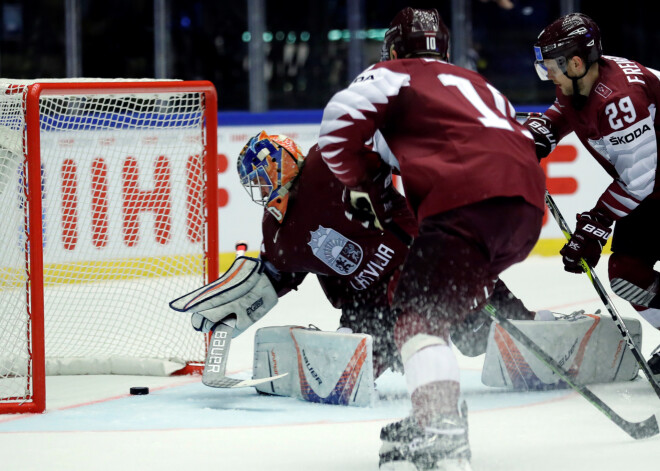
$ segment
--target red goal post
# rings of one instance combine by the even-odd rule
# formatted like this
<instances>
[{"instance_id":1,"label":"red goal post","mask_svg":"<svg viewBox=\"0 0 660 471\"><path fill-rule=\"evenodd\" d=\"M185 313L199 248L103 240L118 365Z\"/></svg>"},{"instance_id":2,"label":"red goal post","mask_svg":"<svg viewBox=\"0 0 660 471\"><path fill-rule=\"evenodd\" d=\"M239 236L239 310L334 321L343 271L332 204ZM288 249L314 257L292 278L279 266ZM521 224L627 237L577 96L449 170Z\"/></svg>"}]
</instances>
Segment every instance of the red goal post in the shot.
<instances>
[{"instance_id":1,"label":"red goal post","mask_svg":"<svg viewBox=\"0 0 660 471\"><path fill-rule=\"evenodd\" d=\"M188 318L169 309L168 301L218 277L217 148L217 98L214 86L208 81L85 80L0 81L0 200L2 245L0 249L0 413L40 412L45 409L45 374L183 374L202 367L207 338L192 329Z\"/></svg>"}]
</instances>

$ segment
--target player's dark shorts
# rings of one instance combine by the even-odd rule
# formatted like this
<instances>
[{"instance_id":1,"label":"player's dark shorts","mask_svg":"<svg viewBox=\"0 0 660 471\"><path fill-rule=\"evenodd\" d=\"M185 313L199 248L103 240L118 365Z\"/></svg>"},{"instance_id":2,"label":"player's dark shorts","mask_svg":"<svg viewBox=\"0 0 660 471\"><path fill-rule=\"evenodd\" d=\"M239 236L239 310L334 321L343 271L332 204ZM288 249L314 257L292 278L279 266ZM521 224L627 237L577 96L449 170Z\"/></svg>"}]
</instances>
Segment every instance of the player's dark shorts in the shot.
<instances>
[{"instance_id":1,"label":"player's dark shorts","mask_svg":"<svg viewBox=\"0 0 660 471\"><path fill-rule=\"evenodd\" d=\"M408 312L415 312L438 324L438 329L462 321L468 313L481 307L493 290L499 274L512 265L525 259L533 248L540 234L543 212L520 197L508 198L501 197L487 200L459 208L427 218L420 225L419 236L415 239L403 267L394 295L393 306Z\"/></svg>"},{"instance_id":2,"label":"player's dark shorts","mask_svg":"<svg viewBox=\"0 0 660 471\"><path fill-rule=\"evenodd\" d=\"M373 345L374 369L376 376L384 371L388 367L396 371L403 371L403 366L401 362L399 353L394 340L394 327L398 313L389 307L388 294L390 287L390 277L388 276L366 290L352 292L352 299L346 301L341 308L342 312L340 322L342 326L349 327L355 332L371 334Z\"/></svg>"},{"instance_id":3,"label":"player's dark shorts","mask_svg":"<svg viewBox=\"0 0 660 471\"><path fill-rule=\"evenodd\" d=\"M644 259L655 260L660 260L660 199L645 199L628 215L615 223L612 242L612 252L622 255L627 255Z\"/></svg>"},{"instance_id":4,"label":"player's dark shorts","mask_svg":"<svg viewBox=\"0 0 660 471\"><path fill-rule=\"evenodd\" d=\"M388 368L398 371L403 371L399 353L394 340L394 328L397 313L390 308L389 297L394 282L392 278L396 271L385 275L367 289L357 291L345 280L340 277L330 277L318 276L319 281L328 299L332 301L334 306L341 308L340 326L351 328L356 333L371 334L373 343L374 370L377 375Z\"/></svg>"}]
</instances>

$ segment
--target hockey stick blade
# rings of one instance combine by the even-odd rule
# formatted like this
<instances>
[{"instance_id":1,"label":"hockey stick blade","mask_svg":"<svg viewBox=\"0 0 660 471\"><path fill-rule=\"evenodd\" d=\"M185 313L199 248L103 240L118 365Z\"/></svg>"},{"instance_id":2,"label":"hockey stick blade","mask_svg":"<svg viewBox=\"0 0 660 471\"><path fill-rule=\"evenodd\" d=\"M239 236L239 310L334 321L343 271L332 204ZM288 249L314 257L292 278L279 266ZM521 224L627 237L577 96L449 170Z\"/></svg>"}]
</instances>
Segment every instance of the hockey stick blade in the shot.
<instances>
[{"instance_id":1,"label":"hockey stick blade","mask_svg":"<svg viewBox=\"0 0 660 471\"><path fill-rule=\"evenodd\" d=\"M288 372L279 375L263 378L242 380L224 376L222 377L216 377L202 382L207 386L218 388L232 388L253 387L260 384L276 380L288 375Z\"/></svg>"},{"instance_id":2,"label":"hockey stick blade","mask_svg":"<svg viewBox=\"0 0 660 471\"><path fill-rule=\"evenodd\" d=\"M658 418L659 419L658 414L655 414L641 422L635 423L626 422L620 426L623 428L625 426L624 430L632 437L635 439L642 439L651 437L657 435L659 432Z\"/></svg>"},{"instance_id":3,"label":"hockey stick blade","mask_svg":"<svg viewBox=\"0 0 660 471\"><path fill-rule=\"evenodd\" d=\"M626 343L637 362L639 367L643 372L658 397L660 398L660 386L653 376L654 376L650 368L637 347L622 319L593 269L587 263L584 259L581 259L581 264L584 271L587 275L596 291ZM546 190L545 196L546 204L550 212L553 216L560 228L566 239L569 241L572 235L570 228L566 222L549 192Z\"/></svg>"},{"instance_id":4,"label":"hockey stick blade","mask_svg":"<svg viewBox=\"0 0 660 471\"><path fill-rule=\"evenodd\" d=\"M495 307L489 304L485 306L484 310L512 337L532 352L533 354L572 388L598 409L620 428L634 439L639 439L648 438L657 435L660 431L658 424L658 416L654 415L640 422L631 422L624 419L615 412L599 398L586 386L575 381L559 364L524 333L511 322L499 314Z\"/></svg>"}]
</instances>

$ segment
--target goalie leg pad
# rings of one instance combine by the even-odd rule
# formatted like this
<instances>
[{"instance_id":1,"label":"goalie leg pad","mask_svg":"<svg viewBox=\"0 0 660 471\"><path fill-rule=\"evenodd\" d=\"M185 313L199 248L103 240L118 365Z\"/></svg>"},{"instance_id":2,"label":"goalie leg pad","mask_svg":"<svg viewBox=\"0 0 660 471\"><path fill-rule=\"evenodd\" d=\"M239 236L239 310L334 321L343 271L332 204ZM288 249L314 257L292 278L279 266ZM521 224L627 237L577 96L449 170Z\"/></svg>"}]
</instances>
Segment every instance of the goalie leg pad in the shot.
<instances>
[{"instance_id":1,"label":"goalie leg pad","mask_svg":"<svg viewBox=\"0 0 660 471\"><path fill-rule=\"evenodd\" d=\"M635 359L610 316L577 312L550 322L527 320L515 320L511 322L557 362L574 378L582 384L607 383L632 380L637 376L639 367ZM490 328L488 344L482 372L482 382L487 386L512 388L521 390L544 389L563 386L561 379L530 351L516 341L503 329L494 322ZM624 321L636 345L641 348L642 333L640 320L625 317Z\"/></svg>"},{"instance_id":2,"label":"goalie leg pad","mask_svg":"<svg viewBox=\"0 0 660 471\"><path fill-rule=\"evenodd\" d=\"M310 402L339 405L360 406L371 406L375 395L374 389L372 343L371 335L364 334L349 334L334 332L327 332L295 326L278 326L258 329L255 335L253 377L260 378L289 373L286 377L274 382L260 384L255 387L259 392L267 394L294 397Z\"/></svg>"},{"instance_id":3,"label":"goalie leg pad","mask_svg":"<svg viewBox=\"0 0 660 471\"><path fill-rule=\"evenodd\" d=\"M236 317L236 323L232 336L236 337L261 318L277 304L278 297L272 284L265 273L262 260L246 257L238 257L227 271L217 280L179 298L169 303L172 309L182 312L191 313L191 323L196 330L208 333L215 324L228 317Z\"/></svg>"}]
</instances>

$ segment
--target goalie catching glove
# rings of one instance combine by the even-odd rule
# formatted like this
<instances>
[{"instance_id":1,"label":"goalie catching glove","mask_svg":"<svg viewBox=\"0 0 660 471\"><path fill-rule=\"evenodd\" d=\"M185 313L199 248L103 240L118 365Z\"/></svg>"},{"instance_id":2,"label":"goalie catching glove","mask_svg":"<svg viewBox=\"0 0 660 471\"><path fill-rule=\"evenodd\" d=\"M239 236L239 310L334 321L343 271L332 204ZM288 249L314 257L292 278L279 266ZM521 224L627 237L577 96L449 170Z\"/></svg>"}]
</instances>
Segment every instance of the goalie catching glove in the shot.
<instances>
[{"instance_id":1,"label":"goalie catching glove","mask_svg":"<svg viewBox=\"0 0 660 471\"><path fill-rule=\"evenodd\" d=\"M266 272L276 270L271 266L259 259L247 257L238 257L227 271L217 280L179 298L169 303L170 307L175 310L181 312L191 313L191 322L194 329L205 333L210 331L221 321L228 318L235 318L236 322L231 336L235 338L260 319L277 304L278 296Z\"/></svg>"}]
</instances>

